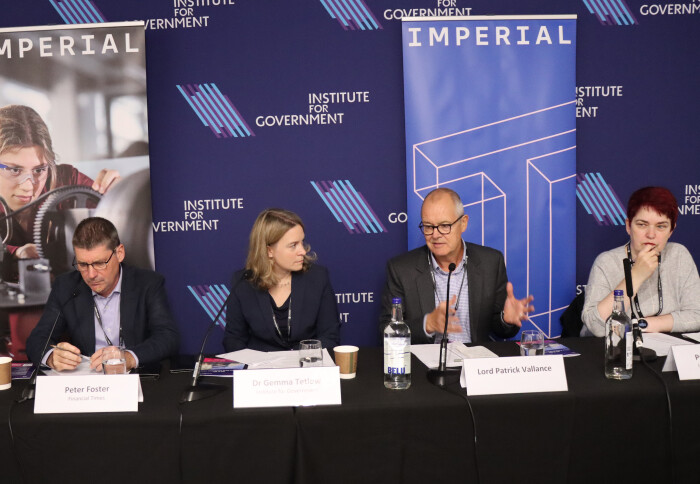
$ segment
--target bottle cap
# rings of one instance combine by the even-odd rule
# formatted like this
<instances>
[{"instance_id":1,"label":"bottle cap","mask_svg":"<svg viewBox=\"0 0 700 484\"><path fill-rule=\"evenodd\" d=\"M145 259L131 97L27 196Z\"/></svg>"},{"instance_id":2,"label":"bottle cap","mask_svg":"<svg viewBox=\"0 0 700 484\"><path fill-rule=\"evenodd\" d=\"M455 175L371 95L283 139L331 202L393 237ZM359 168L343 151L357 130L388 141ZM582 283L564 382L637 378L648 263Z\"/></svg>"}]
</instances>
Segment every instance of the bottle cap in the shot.
<instances>
[{"instance_id":1,"label":"bottle cap","mask_svg":"<svg viewBox=\"0 0 700 484\"><path fill-rule=\"evenodd\" d=\"M392 299L392 304L401 304L401 298L395 297L393 298Z\"/></svg>"},{"instance_id":2,"label":"bottle cap","mask_svg":"<svg viewBox=\"0 0 700 484\"><path fill-rule=\"evenodd\" d=\"M623 296L623 290L614 289L614 297Z\"/></svg>"}]
</instances>

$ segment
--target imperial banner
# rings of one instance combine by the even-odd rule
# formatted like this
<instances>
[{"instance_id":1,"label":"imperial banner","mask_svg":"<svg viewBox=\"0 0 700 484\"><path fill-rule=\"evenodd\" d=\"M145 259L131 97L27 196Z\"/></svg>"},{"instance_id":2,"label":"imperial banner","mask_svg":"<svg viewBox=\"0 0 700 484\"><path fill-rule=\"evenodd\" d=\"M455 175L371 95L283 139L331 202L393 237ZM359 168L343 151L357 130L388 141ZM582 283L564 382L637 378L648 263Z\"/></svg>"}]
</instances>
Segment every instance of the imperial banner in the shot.
<instances>
[{"instance_id":1,"label":"imperial banner","mask_svg":"<svg viewBox=\"0 0 700 484\"><path fill-rule=\"evenodd\" d=\"M0 321L7 320L11 336L6 348L18 359L24 357L25 340L39 319L54 277L72 269L73 251L71 239L76 225L87 216L100 216L113 221L126 248L126 263L146 268L155 268L153 244L147 111L145 34L143 22L111 23L25 27L0 29L0 238L2 242L0 262Z\"/></svg>"},{"instance_id":2,"label":"imperial banner","mask_svg":"<svg viewBox=\"0 0 700 484\"><path fill-rule=\"evenodd\" d=\"M523 328L535 326L551 337L561 334L559 316L574 297L576 246L576 181L575 16L504 16L488 17L472 16L456 18L405 18L403 22L403 51L405 100L408 237L409 249L422 245L426 242L416 227L421 220L421 204L427 193L438 187L451 188L460 194L469 223L464 236L467 241L499 249L505 257L509 279L514 285L516 296L534 295L536 310Z\"/></svg>"}]
</instances>

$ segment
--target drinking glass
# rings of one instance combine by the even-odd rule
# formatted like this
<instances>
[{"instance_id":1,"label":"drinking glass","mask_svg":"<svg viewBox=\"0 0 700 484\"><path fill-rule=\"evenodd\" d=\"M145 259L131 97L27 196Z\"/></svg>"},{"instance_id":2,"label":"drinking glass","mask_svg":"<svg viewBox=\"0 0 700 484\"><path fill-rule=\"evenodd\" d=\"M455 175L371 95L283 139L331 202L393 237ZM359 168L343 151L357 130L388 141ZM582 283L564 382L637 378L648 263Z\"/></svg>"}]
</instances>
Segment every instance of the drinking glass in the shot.
<instances>
[{"instance_id":1,"label":"drinking glass","mask_svg":"<svg viewBox=\"0 0 700 484\"><path fill-rule=\"evenodd\" d=\"M103 348L102 359L103 372L105 375L126 374L126 360L124 348L113 346Z\"/></svg>"},{"instance_id":2,"label":"drinking glass","mask_svg":"<svg viewBox=\"0 0 700 484\"><path fill-rule=\"evenodd\" d=\"M520 350L521 356L527 356L544 355L545 342L544 335L540 330L524 330L521 335Z\"/></svg>"},{"instance_id":3,"label":"drinking glass","mask_svg":"<svg viewBox=\"0 0 700 484\"><path fill-rule=\"evenodd\" d=\"M323 354L322 345L319 340L310 339L300 341L299 360L300 367L318 367L323 366Z\"/></svg>"}]
</instances>

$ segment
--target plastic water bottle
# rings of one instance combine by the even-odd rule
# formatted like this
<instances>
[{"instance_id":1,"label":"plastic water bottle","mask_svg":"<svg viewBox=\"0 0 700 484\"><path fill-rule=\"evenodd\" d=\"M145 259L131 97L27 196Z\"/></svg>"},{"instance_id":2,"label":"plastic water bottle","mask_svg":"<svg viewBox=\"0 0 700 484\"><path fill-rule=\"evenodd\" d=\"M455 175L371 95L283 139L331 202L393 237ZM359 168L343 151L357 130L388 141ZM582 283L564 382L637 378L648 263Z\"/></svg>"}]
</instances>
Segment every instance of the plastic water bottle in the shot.
<instances>
[{"instance_id":1,"label":"plastic water bottle","mask_svg":"<svg viewBox=\"0 0 700 484\"><path fill-rule=\"evenodd\" d=\"M615 379L622 380L631 378L633 374L633 337L631 321L629 317L625 312L623 290L614 290L614 304L612 312L606 321L605 326L605 376L609 379Z\"/></svg>"},{"instance_id":2,"label":"plastic water bottle","mask_svg":"<svg viewBox=\"0 0 700 484\"><path fill-rule=\"evenodd\" d=\"M403 321L403 313L402 309L401 298L392 298L392 312L391 321L386 326L384 330L384 384L386 388L393 389L406 389L410 387L411 381L411 355L410 344L411 336L410 329L407 324Z\"/></svg>"}]
</instances>

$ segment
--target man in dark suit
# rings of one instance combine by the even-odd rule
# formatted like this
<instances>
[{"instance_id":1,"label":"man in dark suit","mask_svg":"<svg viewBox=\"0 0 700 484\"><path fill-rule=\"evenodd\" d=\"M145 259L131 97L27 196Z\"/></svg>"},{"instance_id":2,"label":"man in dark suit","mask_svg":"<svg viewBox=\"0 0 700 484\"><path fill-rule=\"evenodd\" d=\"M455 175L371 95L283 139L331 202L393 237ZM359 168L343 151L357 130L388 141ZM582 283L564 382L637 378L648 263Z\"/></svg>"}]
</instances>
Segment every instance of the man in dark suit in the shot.
<instances>
[{"instance_id":1,"label":"man in dark suit","mask_svg":"<svg viewBox=\"0 0 700 484\"><path fill-rule=\"evenodd\" d=\"M120 346L125 348L127 370L137 366L155 363L177 352L179 339L178 330L170 311L162 276L154 272L124 265L125 250L112 223L102 218L94 217L83 220L76 228L72 241L75 254L74 266L78 269L56 278L42 317L27 341L27 354L36 365L43 363L58 371L73 369L82 361L80 355L89 355L92 369L101 370L101 356L105 347ZM61 341L42 356L42 352L55 320L56 325L49 344L54 344L66 334L71 342Z\"/></svg>"},{"instance_id":2,"label":"man in dark suit","mask_svg":"<svg viewBox=\"0 0 700 484\"><path fill-rule=\"evenodd\" d=\"M491 334L504 338L512 337L517 333L528 313L535 309L530 304L532 296L519 300L514 297L512 284L508 282L503 256L498 250L462 241L462 234L468 226L468 216L464 214L463 204L458 194L450 189L439 188L426 195L421 210L421 228L426 240L426 245L391 259L386 266L387 280L383 294L381 322L381 329L391 320L391 301L395 296L402 299L405 322L410 326L413 343L428 343L440 341L444 330L446 307L446 283L450 265L456 265L451 277L448 330L450 341L473 343L487 341Z\"/></svg>"}]
</instances>

